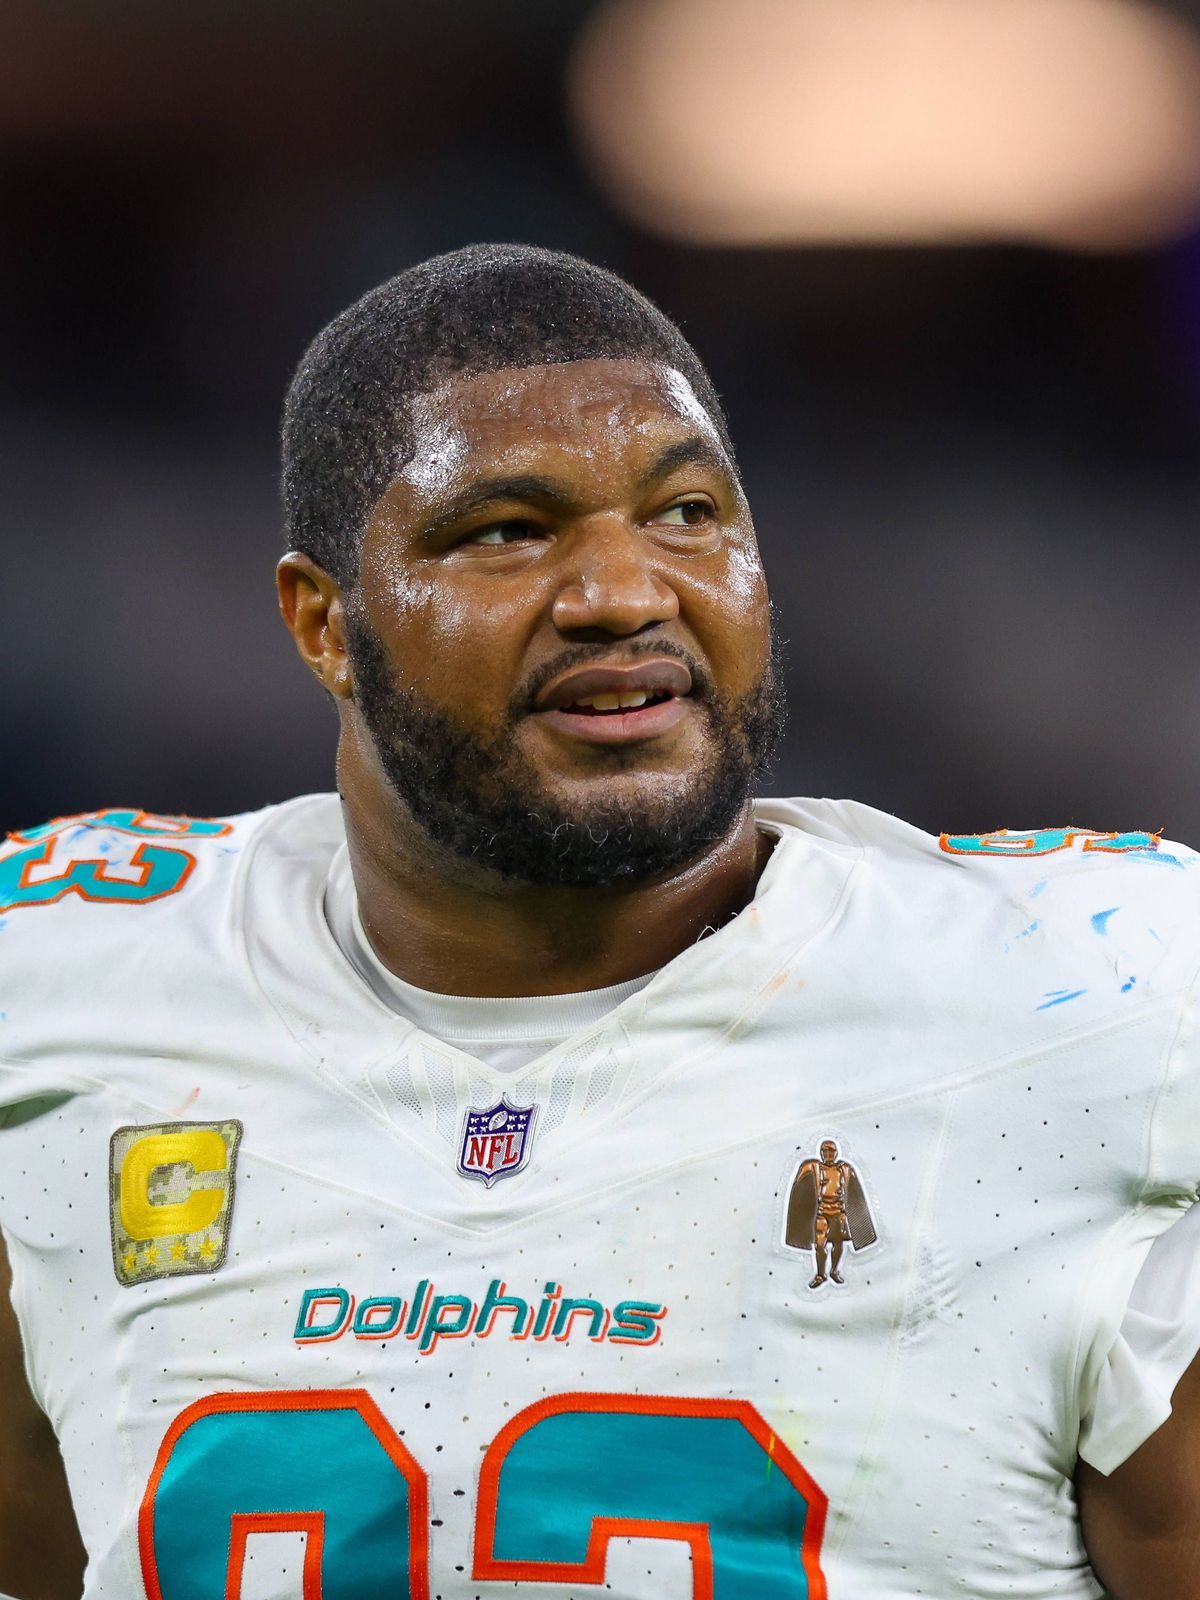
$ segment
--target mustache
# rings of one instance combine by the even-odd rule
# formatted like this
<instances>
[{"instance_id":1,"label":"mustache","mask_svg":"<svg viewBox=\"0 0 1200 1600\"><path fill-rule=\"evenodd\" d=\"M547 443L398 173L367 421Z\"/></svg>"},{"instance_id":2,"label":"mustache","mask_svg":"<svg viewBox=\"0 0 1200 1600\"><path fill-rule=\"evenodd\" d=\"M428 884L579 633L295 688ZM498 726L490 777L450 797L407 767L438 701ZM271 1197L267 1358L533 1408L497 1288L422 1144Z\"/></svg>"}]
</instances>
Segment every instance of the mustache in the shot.
<instances>
[{"instance_id":1,"label":"mustache","mask_svg":"<svg viewBox=\"0 0 1200 1600\"><path fill-rule=\"evenodd\" d=\"M562 674L577 668L602 663L607 666L627 665L643 657L671 658L682 662L691 673L694 698L707 698L712 692L712 678L691 652L670 641L631 639L623 644L618 641L604 644L579 645L566 650L536 668L513 694L508 703L508 719L514 720L530 712L538 696L547 685Z\"/></svg>"}]
</instances>

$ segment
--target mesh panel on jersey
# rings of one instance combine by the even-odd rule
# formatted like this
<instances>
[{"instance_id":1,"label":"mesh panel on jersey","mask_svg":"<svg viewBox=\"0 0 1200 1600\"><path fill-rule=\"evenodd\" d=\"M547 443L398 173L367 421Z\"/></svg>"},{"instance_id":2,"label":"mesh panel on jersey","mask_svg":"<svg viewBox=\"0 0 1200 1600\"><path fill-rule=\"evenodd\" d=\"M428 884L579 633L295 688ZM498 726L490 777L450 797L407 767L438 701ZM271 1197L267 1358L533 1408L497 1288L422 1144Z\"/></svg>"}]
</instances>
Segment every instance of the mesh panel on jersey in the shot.
<instances>
[{"instance_id":1,"label":"mesh panel on jersey","mask_svg":"<svg viewBox=\"0 0 1200 1600\"><path fill-rule=\"evenodd\" d=\"M612 1091L620 1070L619 1057L613 1049L611 1032L606 1029L582 1040L563 1057L552 1078L541 1125L543 1132L559 1126L570 1116L590 1109Z\"/></svg>"},{"instance_id":2,"label":"mesh panel on jersey","mask_svg":"<svg viewBox=\"0 0 1200 1600\"><path fill-rule=\"evenodd\" d=\"M389 1090L399 1104L420 1118L424 1115L424 1108L414 1079L410 1063L407 1057L394 1063L387 1069L386 1080Z\"/></svg>"},{"instance_id":3,"label":"mesh panel on jersey","mask_svg":"<svg viewBox=\"0 0 1200 1600\"><path fill-rule=\"evenodd\" d=\"M541 1121L541 1132L548 1132L561 1125L569 1112L575 1084L575 1075L569 1064L564 1062L556 1070L551 1080L550 1087Z\"/></svg>"},{"instance_id":4,"label":"mesh panel on jersey","mask_svg":"<svg viewBox=\"0 0 1200 1600\"><path fill-rule=\"evenodd\" d=\"M636 1055L625 1028L619 1025L591 1041L588 1050L590 1070L583 1110L591 1110L604 1098L610 1099L614 1105L619 1104L633 1078ZM645 1069L644 1058L639 1067L639 1074ZM583 1067L583 1059L577 1063L577 1070Z\"/></svg>"},{"instance_id":5,"label":"mesh panel on jersey","mask_svg":"<svg viewBox=\"0 0 1200 1600\"><path fill-rule=\"evenodd\" d=\"M620 1067L616 1054L610 1051L608 1055L594 1064L591 1072L583 1109L588 1112L612 1091Z\"/></svg>"},{"instance_id":6,"label":"mesh panel on jersey","mask_svg":"<svg viewBox=\"0 0 1200 1600\"><path fill-rule=\"evenodd\" d=\"M469 1086L464 1072L462 1084L456 1082L456 1058L423 1039L420 1044L423 1065L432 1097L437 1133L449 1143L455 1143L461 1118L461 1109L469 1095Z\"/></svg>"},{"instance_id":7,"label":"mesh panel on jersey","mask_svg":"<svg viewBox=\"0 0 1200 1600\"><path fill-rule=\"evenodd\" d=\"M466 1108L488 1104L498 1097L495 1078L471 1071L470 1062L424 1038L413 1039L407 1058L390 1064L385 1079L394 1101L435 1129L439 1137L453 1145L458 1140ZM593 1033L574 1046L559 1062L549 1082L515 1091L516 1102L536 1101L540 1109L539 1132L545 1134L561 1126L573 1114L589 1109L612 1091L623 1066L619 1055L612 1048L610 1032Z\"/></svg>"}]
</instances>

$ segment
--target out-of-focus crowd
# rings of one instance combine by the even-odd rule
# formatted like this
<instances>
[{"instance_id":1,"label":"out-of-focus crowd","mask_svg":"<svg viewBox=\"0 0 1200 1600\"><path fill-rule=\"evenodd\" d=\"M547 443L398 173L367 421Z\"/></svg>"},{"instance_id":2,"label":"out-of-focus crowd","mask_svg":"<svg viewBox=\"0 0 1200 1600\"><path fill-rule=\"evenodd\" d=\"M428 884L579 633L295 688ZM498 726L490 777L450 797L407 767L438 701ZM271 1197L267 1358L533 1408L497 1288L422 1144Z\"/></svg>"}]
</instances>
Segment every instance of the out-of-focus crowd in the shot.
<instances>
[{"instance_id":1,"label":"out-of-focus crowd","mask_svg":"<svg viewBox=\"0 0 1200 1600\"><path fill-rule=\"evenodd\" d=\"M138 0L49 8L19 0L0 23L0 463L5 648L0 689L0 827L106 804L221 814L330 784L334 724L273 616L272 564L282 546L275 490L277 408L293 362L320 324L370 285L424 256L479 238L528 240L580 251L622 272L677 317L710 365L729 410L788 649L791 727L767 789L852 796L951 831L1057 824L1159 829L1200 844L1200 783L1192 730L1200 711L1200 655L1193 624L1200 567L1200 238L1192 229L1196 182L1156 92L1142 168L1102 192L1035 136L1036 84L994 88L1024 140L1010 171L977 124L980 167L963 166L956 127L907 129L903 52L877 56L873 80L828 28L794 42L798 71L774 92L788 116L759 127L763 183L720 191L723 124L746 85L725 59L672 48L687 0L640 0L637 14L576 0L474 0L450 7L358 3L160 8ZM888 181L850 147L844 166L818 167L841 135L823 87L835 61L870 104L887 109ZM1190 34L1164 12L1161 56L1139 38L1127 59L1150 85L1188 88ZM696 151L696 172L651 157L676 139ZM939 151L960 200L930 206ZM1020 210L1039 171L1051 174L1036 217ZM1105 55L1100 100L1124 81ZM960 82L950 110L984 103Z\"/></svg>"}]
</instances>

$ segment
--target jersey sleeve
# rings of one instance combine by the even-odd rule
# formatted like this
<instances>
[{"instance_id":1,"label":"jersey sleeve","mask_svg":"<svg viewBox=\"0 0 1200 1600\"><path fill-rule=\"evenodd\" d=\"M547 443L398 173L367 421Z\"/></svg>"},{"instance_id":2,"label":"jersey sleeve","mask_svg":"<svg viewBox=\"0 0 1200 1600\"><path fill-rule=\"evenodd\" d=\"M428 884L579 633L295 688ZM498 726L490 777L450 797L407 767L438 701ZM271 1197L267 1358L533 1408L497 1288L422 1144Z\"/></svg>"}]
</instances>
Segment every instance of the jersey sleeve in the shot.
<instances>
[{"instance_id":1,"label":"jersey sleeve","mask_svg":"<svg viewBox=\"0 0 1200 1600\"><path fill-rule=\"evenodd\" d=\"M1200 1351L1200 1053L1200 857L1188 847L1158 839L1154 851L1132 851L1121 870L1107 873L1091 919L1096 945L1114 964L1114 973L1150 1011L1160 1006L1170 1019L1161 1047L1159 1089L1143 1128L1142 1166L1128 1191L1129 1208L1122 1222L1095 1243L1090 1279L1088 1333L1077 1374L1078 1455L1107 1476L1128 1459L1171 1415L1171 1398L1180 1378Z\"/></svg>"},{"instance_id":2,"label":"jersey sleeve","mask_svg":"<svg viewBox=\"0 0 1200 1600\"><path fill-rule=\"evenodd\" d=\"M1200 1029L1198 1025L1200 922L1193 883L1198 859L1194 853L1172 844L1169 857L1182 863L1190 892L1177 899L1173 925L1165 914L1155 921L1183 990L1177 1030L1158 1101L1148 1129L1143 1215L1166 1207L1176 1213L1148 1248L1121 1312L1120 1322L1102 1359L1092 1367L1089 1406L1083 1411L1078 1446L1080 1457L1107 1476L1124 1462L1170 1417L1172 1396L1179 1380L1200 1351L1200 1145ZM1114 1281L1121 1276L1110 1262Z\"/></svg>"},{"instance_id":3,"label":"jersey sleeve","mask_svg":"<svg viewBox=\"0 0 1200 1600\"><path fill-rule=\"evenodd\" d=\"M1200 1351L1200 1205L1192 1205L1172 1228L1154 1242L1136 1281L1117 1337L1099 1371L1094 1403L1080 1430L1079 1455L1106 1476L1121 1464L1171 1416L1171 1398L1179 1380Z\"/></svg>"},{"instance_id":4,"label":"jersey sleeve","mask_svg":"<svg viewBox=\"0 0 1200 1600\"><path fill-rule=\"evenodd\" d=\"M204 933L193 931L191 906L211 901L205 886L225 884L239 848L239 825L254 819L203 819L155 814L133 808L110 808L52 820L0 839L0 1129L36 1115L39 1105L96 1087L87 1074L97 1068L101 1040L118 1041L135 1052L152 1023L172 1004L174 969L183 970Z\"/></svg>"}]
</instances>

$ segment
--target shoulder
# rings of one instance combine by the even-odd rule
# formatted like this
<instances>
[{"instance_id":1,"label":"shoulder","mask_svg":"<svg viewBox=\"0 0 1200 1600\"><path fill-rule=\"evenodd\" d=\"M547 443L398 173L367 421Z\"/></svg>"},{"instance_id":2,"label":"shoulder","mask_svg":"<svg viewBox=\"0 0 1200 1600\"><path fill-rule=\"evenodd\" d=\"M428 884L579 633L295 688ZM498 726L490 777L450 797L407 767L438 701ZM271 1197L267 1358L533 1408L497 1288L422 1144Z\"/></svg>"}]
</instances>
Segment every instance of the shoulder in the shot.
<instances>
[{"instance_id":1,"label":"shoulder","mask_svg":"<svg viewBox=\"0 0 1200 1600\"><path fill-rule=\"evenodd\" d=\"M758 811L764 821L817 841L820 848L854 855L859 866L852 914L845 922L868 946L886 929L885 941L892 949L935 952L944 970L992 971L994 959L1036 983L1050 966L1037 1002L1051 1010L1089 989L1093 996L1112 990L1124 1003L1188 987L1200 961L1200 854L1146 830L1108 830L1077 826L1003 828L981 833L926 832L886 813L850 801L790 800L766 802Z\"/></svg>"},{"instance_id":2,"label":"shoulder","mask_svg":"<svg viewBox=\"0 0 1200 1600\"><path fill-rule=\"evenodd\" d=\"M879 874L916 872L948 888L958 883L984 893L1043 893L1053 880L1075 879L1087 883L1121 883L1152 898L1194 900L1200 892L1200 854L1187 846L1163 838L1160 832L1100 830L1072 825L1026 829L1001 828L977 834L927 832L885 812L850 800L787 799L758 802L756 816L784 832L801 833L836 849L858 853Z\"/></svg>"},{"instance_id":3,"label":"shoulder","mask_svg":"<svg viewBox=\"0 0 1200 1600\"><path fill-rule=\"evenodd\" d=\"M1051 1010L1073 1003L1087 985L1089 998L1106 993L1117 1006L1179 993L1193 987L1200 958L1200 856L1189 847L1145 830L1107 830L1065 826L1027 830L1003 829L980 835L941 834L935 844L950 873L976 896L984 896L1004 923L1009 952L1053 971L1040 1005Z\"/></svg>"},{"instance_id":4,"label":"shoulder","mask_svg":"<svg viewBox=\"0 0 1200 1600\"><path fill-rule=\"evenodd\" d=\"M105 905L143 905L175 895L188 884L201 858L209 865L217 855L236 850L241 818L211 819L149 813L136 808L107 808L54 819L10 834L0 845L0 915L76 901Z\"/></svg>"},{"instance_id":5,"label":"shoulder","mask_svg":"<svg viewBox=\"0 0 1200 1600\"><path fill-rule=\"evenodd\" d=\"M1104 938L1134 917L1150 918L1160 937L1184 935L1194 938L1200 906L1200 855L1188 846L1162 838L1161 833L1138 830L1108 831L1072 826L1023 830L1007 829L972 835L942 833L930 841L946 870L984 895L1018 897L1028 906L1043 907L1049 915L1083 918L1089 935Z\"/></svg>"},{"instance_id":6,"label":"shoulder","mask_svg":"<svg viewBox=\"0 0 1200 1600\"><path fill-rule=\"evenodd\" d=\"M33 913L56 908L59 922L85 908L142 908L172 899L188 891L190 896L228 874L228 864L271 814L271 810L219 820L150 813L139 809L117 807L76 814L14 832L0 846L0 914L7 929L16 917L27 934L35 933Z\"/></svg>"},{"instance_id":7,"label":"shoulder","mask_svg":"<svg viewBox=\"0 0 1200 1600\"><path fill-rule=\"evenodd\" d=\"M13 833L0 846L0 1013L15 989L50 981L61 987L74 971L93 993L106 972L155 969L185 945L215 947L214 929L231 927L231 914L251 860L277 846L295 850L304 834L314 855L337 837L338 807L335 796L313 796L249 813L214 819L149 813L135 808L112 807L62 818Z\"/></svg>"},{"instance_id":8,"label":"shoulder","mask_svg":"<svg viewBox=\"0 0 1200 1600\"><path fill-rule=\"evenodd\" d=\"M969 868L975 877L997 868L997 881L1012 880L1013 868L1032 864L1040 876L1083 868L1093 870L1122 866L1166 868L1180 874L1200 862L1200 855L1189 847L1163 838L1161 831L1105 831L1074 825L1021 829L999 828L981 833L928 832L891 814L852 800L789 798L757 801L756 816L765 823L886 860L921 862Z\"/></svg>"}]
</instances>

